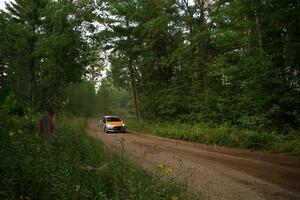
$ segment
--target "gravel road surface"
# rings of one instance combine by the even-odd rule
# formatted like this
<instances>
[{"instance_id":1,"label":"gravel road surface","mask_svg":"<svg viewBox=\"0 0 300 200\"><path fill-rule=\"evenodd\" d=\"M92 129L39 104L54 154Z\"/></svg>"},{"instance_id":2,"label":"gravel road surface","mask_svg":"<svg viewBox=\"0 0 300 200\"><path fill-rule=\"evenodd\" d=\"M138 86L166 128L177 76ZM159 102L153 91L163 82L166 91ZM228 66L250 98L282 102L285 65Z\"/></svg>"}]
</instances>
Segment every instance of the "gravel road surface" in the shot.
<instances>
[{"instance_id":1,"label":"gravel road surface","mask_svg":"<svg viewBox=\"0 0 300 200\"><path fill-rule=\"evenodd\" d=\"M151 135L129 131L124 134L106 134L99 130L96 125L96 120L89 120L88 133L92 136L100 139L110 148L122 147L126 152L129 158L140 164L145 170L152 171L157 171L157 166L160 164L173 169L172 175L180 182L186 183L190 191L196 193L200 193L208 199L217 200L261 200L265 199L272 200L287 200L300 199L300 157L249 150L207 145L200 144L178 140L163 138Z\"/></svg>"}]
</instances>

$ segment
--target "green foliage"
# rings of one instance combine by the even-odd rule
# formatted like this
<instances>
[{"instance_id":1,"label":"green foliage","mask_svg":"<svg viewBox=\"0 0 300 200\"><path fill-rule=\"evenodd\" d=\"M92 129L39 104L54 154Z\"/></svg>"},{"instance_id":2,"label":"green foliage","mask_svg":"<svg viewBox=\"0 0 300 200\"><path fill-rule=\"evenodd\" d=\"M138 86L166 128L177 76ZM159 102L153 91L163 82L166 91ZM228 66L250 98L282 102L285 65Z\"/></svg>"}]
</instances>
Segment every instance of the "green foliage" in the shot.
<instances>
[{"instance_id":1,"label":"green foliage","mask_svg":"<svg viewBox=\"0 0 300 200\"><path fill-rule=\"evenodd\" d=\"M101 83L101 87L97 93L97 98L99 102L99 107L97 110L99 113L99 110L102 115L110 114L114 114L122 116L127 115L132 115L133 110L132 108L132 104L130 100L130 95L128 91L122 88L117 87L112 85L107 79L103 79Z\"/></svg>"},{"instance_id":2,"label":"green foliage","mask_svg":"<svg viewBox=\"0 0 300 200\"><path fill-rule=\"evenodd\" d=\"M65 108L64 106L65 111L69 112L78 116L92 116L98 112L99 112L99 101L100 101L97 97L95 90L95 88L93 84L89 82L83 82L81 83L71 83L65 90L65 98L67 99L64 103Z\"/></svg>"},{"instance_id":3,"label":"green foliage","mask_svg":"<svg viewBox=\"0 0 300 200\"><path fill-rule=\"evenodd\" d=\"M1 150L0 155L1 159L0 168L0 199L16 199L20 198L41 199L166 199L170 199L170 196L176 196L180 198L189 199L186 195L185 191L176 186L171 180L160 180L156 177L150 175L126 159L123 152L117 153L108 152L100 141L86 135L84 131L85 121L79 118L66 118L56 121L55 140L51 151L45 150L45 146L42 140L35 131L36 118L21 118L15 117L3 118L1 113L1 120L6 119L6 125L5 129L1 128L0 143Z\"/></svg>"},{"instance_id":4,"label":"green foliage","mask_svg":"<svg viewBox=\"0 0 300 200\"><path fill-rule=\"evenodd\" d=\"M156 109L159 116L171 117L171 120L175 116L183 115L188 113L190 100L184 87L184 83L178 78L173 80L174 83L164 90L160 90L157 94L158 102Z\"/></svg>"},{"instance_id":5,"label":"green foliage","mask_svg":"<svg viewBox=\"0 0 300 200\"><path fill-rule=\"evenodd\" d=\"M290 132L287 134L282 134L274 132L259 132L251 131L226 124L215 126L210 126L205 123L197 123L193 125L190 123L168 122L164 121L156 121L142 120L134 118L126 118L125 122L128 129L139 131L165 137L190 141L208 144L214 144L222 146L236 147L271 151L272 152L281 152L300 155L300 137L299 132Z\"/></svg>"},{"instance_id":6,"label":"green foliage","mask_svg":"<svg viewBox=\"0 0 300 200\"><path fill-rule=\"evenodd\" d=\"M118 87L128 88L133 79L138 92L138 103L141 109L141 116L151 119L160 118L174 118L187 122L192 119L198 122L205 122L219 124L226 123L249 129L261 131L277 131L281 130L287 132L291 129L298 129L300 124L299 115L300 98L299 93L299 42L299 19L296 15L300 8L298 4L293 1L280 1L270 0L266 2L237 0L231 1L196 1L192 4L185 1L113 1L107 0L105 5L99 7L111 15L101 15L94 19L109 28L94 34L103 50L114 49L110 59L111 69L108 75ZM133 68L133 78L128 69L130 63Z\"/></svg>"},{"instance_id":7,"label":"green foliage","mask_svg":"<svg viewBox=\"0 0 300 200\"><path fill-rule=\"evenodd\" d=\"M0 96L2 101L8 93L13 93L18 104L27 104L38 110L45 110L56 111L60 108L63 98L61 100L63 88L70 82L80 81L85 67L82 56L82 49L85 49L85 42L81 37L80 32L77 28L81 25L81 22L75 20L77 15L75 5L69 1L58 1L46 0L40 1L22 0L18 0L14 3L7 4L7 11L1 11L0 18L1 27L0 48L1 55L0 60Z\"/></svg>"},{"instance_id":8,"label":"green foliage","mask_svg":"<svg viewBox=\"0 0 300 200\"><path fill-rule=\"evenodd\" d=\"M112 114L120 115L121 116L132 115L132 105L130 100L130 96L127 90L113 86L109 84L107 79L102 79L100 88L97 92L93 83L89 81L84 81L80 83L73 83L69 84L69 86L65 88L64 93L64 97L65 101L62 102L62 112L65 112L73 114L77 116L84 116L88 117L95 116Z\"/></svg>"}]
</instances>

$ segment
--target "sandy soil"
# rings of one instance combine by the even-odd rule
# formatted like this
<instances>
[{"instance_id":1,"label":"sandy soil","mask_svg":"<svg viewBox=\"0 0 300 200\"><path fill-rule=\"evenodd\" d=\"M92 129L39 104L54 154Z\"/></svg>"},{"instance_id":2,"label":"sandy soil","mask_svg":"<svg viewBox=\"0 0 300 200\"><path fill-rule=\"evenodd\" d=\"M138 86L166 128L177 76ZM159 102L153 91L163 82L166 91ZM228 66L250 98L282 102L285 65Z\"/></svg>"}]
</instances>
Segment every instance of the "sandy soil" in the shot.
<instances>
[{"instance_id":1,"label":"sandy soil","mask_svg":"<svg viewBox=\"0 0 300 200\"><path fill-rule=\"evenodd\" d=\"M229 200L260 200L264 199L275 200L287 200L300 199L300 157L269 153L250 150L222 147L206 145L183 141L163 138L130 131L124 134L106 134L98 130L95 119L89 121L88 133L93 136L100 139L110 148L122 147L130 158L140 164L144 169L152 171L157 170L158 163L173 169L172 175L175 179L188 185L188 189L192 192L201 194L208 199Z\"/></svg>"}]
</instances>

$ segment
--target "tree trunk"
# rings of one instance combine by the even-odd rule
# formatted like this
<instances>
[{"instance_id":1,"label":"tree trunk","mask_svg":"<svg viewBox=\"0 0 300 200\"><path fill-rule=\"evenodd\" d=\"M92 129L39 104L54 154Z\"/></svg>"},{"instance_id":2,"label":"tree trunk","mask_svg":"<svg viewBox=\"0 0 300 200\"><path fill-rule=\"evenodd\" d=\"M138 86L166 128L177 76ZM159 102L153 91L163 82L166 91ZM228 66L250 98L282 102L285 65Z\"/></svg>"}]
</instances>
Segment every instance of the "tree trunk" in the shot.
<instances>
[{"instance_id":1,"label":"tree trunk","mask_svg":"<svg viewBox=\"0 0 300 200\"><path fill-rule=\"evenodd\" d=\"M31 106L33 106L35 103L36 84L36 80L35 73L36 69L35 62L35 57L31 57L29 63L29 70L30 74L29 81L29 101ZM29 46L31 52L34 52L35 44L37 40L36 36L34 36L29 40L30 44L30 48ZM33 30L36 30L35 26L33 24Z\"/></svg>"},{"instance_id":2,"label":"tree trunk","mask_svg":"<svg viewBox=\"0 0 300 200\"><path fill-rule=\"evenodd\" d=\"M201 24L204 24L205 20L205 15L204 17L205 9L204 11L205 7L204 9L205 5L205 0L196 0L196 4L197 4L200 11L200 20Z\"/></svg>"},{"instance_id":3,"label":"tree trunk","mask_svg":"<svg viewBox=\"0 0 300 200\"><path fill-rule=\"evenodd\" d=\"M0 96L3 96L2 91L4 91L4 64L0 63Z\"/></svg>"},{"instance_id":4,"label":"tree trunk","mask_svg":"<svg viewBox=\"0 0 300 200\"><path fill-rule=\"evenodd\" d=\"M130 79L132 90L134 104L136 116L139 118L141 117L139 107L138 95L135 81L133 68L132 64L132 60L133 59L129 58L129 65Z\"/></svg>"},{"instance_id":5,"label":"tree trunk","mask_svg":"<svg viewBox=\"0 0 300 200\"><path fill-rule=\"evenodd\" d=\"M256 11L255 13L255 22L257 34L258 46L258 47L261 51L263 48L262 34L261 27L261 18L257 13Z\"/></svg>"},{"instance_id":6,"label":"tree trunk","mask_svg":"<svg viewBox=\"0 0 300 200\"><path fill-rule=\"evenodd\" d=\"M134 73L133 64L133 60L130 52L128 56L128 67L130 75L130 81L132 89L132 92L134 104L136 116L139 118L141 117L139 107L138 95L136 85ZM129 21L130 20L126 19L126 26L128 29L129 25ZM128 38L129 42L131 40L131 36L129 36Z\"/></svg>"}]
</instances>

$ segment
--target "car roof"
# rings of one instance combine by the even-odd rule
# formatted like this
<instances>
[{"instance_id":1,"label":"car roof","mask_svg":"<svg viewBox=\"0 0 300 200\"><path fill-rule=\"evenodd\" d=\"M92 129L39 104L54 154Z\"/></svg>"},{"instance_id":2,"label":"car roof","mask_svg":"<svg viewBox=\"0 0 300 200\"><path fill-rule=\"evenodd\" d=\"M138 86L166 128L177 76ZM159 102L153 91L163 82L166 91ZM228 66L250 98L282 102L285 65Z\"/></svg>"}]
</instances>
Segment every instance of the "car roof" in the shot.
<instances>
[{"instance_id":1,"label":"car roof","mask_svg":"<svg viewBox=\"0 0 300 200\"><path fill-rule=\"evenodd\" d=\"M103 116L104 118L115 117L120 118L120 117L112 115L106 115L108 116Z\"/></svg>"}]
</instances>

